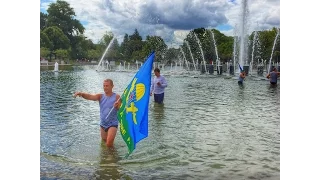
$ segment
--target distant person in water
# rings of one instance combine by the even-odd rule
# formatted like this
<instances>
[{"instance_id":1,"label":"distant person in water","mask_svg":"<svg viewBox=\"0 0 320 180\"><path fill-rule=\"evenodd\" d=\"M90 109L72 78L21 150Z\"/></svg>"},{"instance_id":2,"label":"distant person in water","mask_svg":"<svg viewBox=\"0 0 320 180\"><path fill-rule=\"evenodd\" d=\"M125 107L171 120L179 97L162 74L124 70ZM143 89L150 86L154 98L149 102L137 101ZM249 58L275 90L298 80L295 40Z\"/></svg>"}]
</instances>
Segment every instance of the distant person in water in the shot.
<instances>
[{"instance_id":1,"label":"distant person in water","mask_svg":"<svg viewBox=\"0 0 320 180\"><path fill-rule=\"evenodd\" d=\"M81 92L77 92L74 94L74 98L78 96L88 100L97 101L99 101L100 111L100 134L102 139L106 144L107 147L113 147L113 145L117 130L118 126L117 111L119 108L121 104L120 95L117 94L112 91L113 87L114 87L113 82L111 79L106 79L103 81L103 85L104 93L92 94Z\"/></svg>"},{"instance_id":2,"label":"distant person in water","mask_svg":"<svg viewBox=\"0 0 320 180\"><path fill-rule=\"evenodd\" d=\"M150 94L151 97L153 93L154 95L154 101L157 103L162 104L164 99L164 90L167 86L167 82L164 76L160 75L160 70L159 68L155 68L154 71L155 77L152 79L151 83Z\"/></svg>"},{"instance_id":3,"label":"distant person in water","mask_svg":"<svg viewBox=\"0 0 320 180\"><path fill-rule=\"evenodd\" d=\"M243 85L243 82L245 78L245 74L246 74L244 70L243 69L239 75L238 83L239 85Z\"/></svg>"},{"instance_id":4,"label":"distant person in water","mask_svg":"<svg viewBox=\"0 0 320 180\"><path fill-rule=\"evenodd\" d=\"M277 72L277 70L274 66L272 73L271 71L267 76L268 79L270 79L270 84L275 85L277 84L277 80L279 76L280 78L280 72Z\"/></svg>"}]
</instances>

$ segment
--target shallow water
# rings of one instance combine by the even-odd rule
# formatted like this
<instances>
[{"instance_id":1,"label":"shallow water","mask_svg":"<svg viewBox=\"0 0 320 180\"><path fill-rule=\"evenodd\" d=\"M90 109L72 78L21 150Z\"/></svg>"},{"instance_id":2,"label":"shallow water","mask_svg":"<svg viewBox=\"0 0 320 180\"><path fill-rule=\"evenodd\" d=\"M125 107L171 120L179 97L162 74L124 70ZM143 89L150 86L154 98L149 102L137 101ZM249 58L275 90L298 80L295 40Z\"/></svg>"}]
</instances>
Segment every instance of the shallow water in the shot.
<instances>
[{"instance_id":1,"label":"shallow water","mask_svg":"<svg viewBox=\"0 0 320 180\"><path fill-rule=\"evenodd\" d=\"M226 76L209 75L196 78L170 75L163 73L167 79L169 85L166 89L164 105L155 105L152 98L150 98L149 107L149 136L138 143L136 148L130 156L126 159L127 148L118 130L114 149L108 149L101 143L99 125L99 106L97 102L71 97L75 91L82 91L92 93L103 92L102 81L107 78L114 79L114 92L121 94L135 73L121 72L97 72L91 68L83 70L55 72L49 71L40 71L40 175L41 179L183 179L280 179L280 83L275 87L270 86L268 81L258 78L252 78L248 77L243 86L238 86L236 78L226 78Z\"/></svg>"}]
</instances>

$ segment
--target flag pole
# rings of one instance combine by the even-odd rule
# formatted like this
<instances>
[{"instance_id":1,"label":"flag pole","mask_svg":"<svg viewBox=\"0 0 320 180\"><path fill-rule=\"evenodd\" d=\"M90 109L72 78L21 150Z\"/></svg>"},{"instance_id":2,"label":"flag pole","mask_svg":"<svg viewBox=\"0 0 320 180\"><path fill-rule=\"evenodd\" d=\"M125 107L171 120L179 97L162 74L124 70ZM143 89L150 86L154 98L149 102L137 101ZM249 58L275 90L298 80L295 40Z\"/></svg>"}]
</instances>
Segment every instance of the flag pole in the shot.
<instances>
[{"instance_id":1,"label":"flag pole","mask_svg":"<svg viewBox=\"0 0 320 180\"><path fill-rule=\"evenodd\" d=\"M111 110L109 112L106 118L105 118L106 120L114 109L114 105ZM121 99L121 95L120 98L114 103L116 103ZM107 122L108 122L108 121L107 120Z\"/></svg>"}]
</instances>

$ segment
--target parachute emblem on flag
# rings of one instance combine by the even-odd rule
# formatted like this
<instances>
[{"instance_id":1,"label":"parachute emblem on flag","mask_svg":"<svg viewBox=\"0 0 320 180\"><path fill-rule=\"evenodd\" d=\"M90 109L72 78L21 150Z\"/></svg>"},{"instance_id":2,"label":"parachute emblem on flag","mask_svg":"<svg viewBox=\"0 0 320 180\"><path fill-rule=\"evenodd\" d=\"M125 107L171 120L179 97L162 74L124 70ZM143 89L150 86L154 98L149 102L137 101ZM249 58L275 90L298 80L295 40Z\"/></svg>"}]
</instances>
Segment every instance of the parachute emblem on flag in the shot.
<instances>
[{"instance_id":1,"label":"parachute emblem on flag","mask_svg":"<svg viewBox=\"0 0 320 180\"><path fill-rule=\"evenodd\" d=\"M136 117L136 113L139 109L135 106L135 102L139 101L144 95L145 93L145 85L142 83L140 83L136 85L135 84L137 80L137 78L135 78L132 83L131 87L128 93L129 93L129 96L127 96L126 101L127 101L126 106L126 113L131 112L133 116L133 123L137 125Z\"/></svg>"}]
</instances>

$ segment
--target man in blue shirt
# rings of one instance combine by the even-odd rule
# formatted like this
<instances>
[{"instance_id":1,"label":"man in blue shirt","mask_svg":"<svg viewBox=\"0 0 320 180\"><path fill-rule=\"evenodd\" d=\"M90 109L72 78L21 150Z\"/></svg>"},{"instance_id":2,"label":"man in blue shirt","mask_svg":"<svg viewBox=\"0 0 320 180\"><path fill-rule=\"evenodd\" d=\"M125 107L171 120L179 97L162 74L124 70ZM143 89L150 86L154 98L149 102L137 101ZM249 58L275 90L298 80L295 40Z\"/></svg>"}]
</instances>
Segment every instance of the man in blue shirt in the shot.
<instances>
[{"instance_id":1,"label":"man in blue shirt","mask_svg":"<svg viewBox=\"0 0 320 180\"><path fill-rule=\"evenodd\" d=\"M118 126L117 110L121 107L121 103L120 95L119 95L113 92L113 86L114 88L113 82L111 79L107 79L103 81L103 85L104 93L90 94L91 93L77 92L74 94L74 98L75 97L79 96L87 100L97 101L99 102L100 110L100 134L102 139L106 144L107 147L112 147L114 143L114 140L117 132Z\"/></svg>"},{"instance_id":2,"label":"man in blue shirt","mask_svg":"<svg viewBox=\"0 0 320 180\"><path fill-rule=\"evenodd\" d=\"M243 85L243 82L245 78L245 72L243 69L240 74L238 79L238 83L239 85Z\"/></svg>"},{"instance_id":3,"label":"man in blue shirt","mask_svg":"<svg viewBox=\"0 0 320 180\"><path fill-rule=\"evenodd\" d=\"M273 68L273 71L268 74L267 77L269 80L270 78L270 84L275 85L277 84L277 80L280 75L280 73L279 71L278 73L276 68Z\"/></svg>"},{"instance_id":4,"label":"man in blue shirt","mask_svg":"<svg viewBox=\"0 0 320 180\"><path fill-rule=\"evenodd\" d=\"M164 99L164 90L167 86L167 82L165 78L161 75L160 74L160 70L159 68L155 68L154 71L155 76L152 80L151 83L150 94L151 97L153 93L154 95L154 101L157 103L162 104Z\"/></svg>"}]
</instances>

